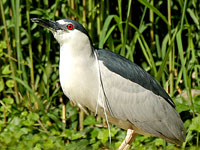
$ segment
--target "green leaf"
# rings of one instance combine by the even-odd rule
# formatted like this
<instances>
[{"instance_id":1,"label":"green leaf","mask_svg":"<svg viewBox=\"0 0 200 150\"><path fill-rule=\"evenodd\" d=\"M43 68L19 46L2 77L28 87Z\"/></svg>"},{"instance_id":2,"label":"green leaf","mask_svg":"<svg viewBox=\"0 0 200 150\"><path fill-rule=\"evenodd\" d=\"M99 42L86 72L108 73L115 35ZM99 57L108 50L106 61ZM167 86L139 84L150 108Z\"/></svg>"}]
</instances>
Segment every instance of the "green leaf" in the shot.
<instances>
[{"instance_id":1,"label":"green leaf","mask_svg":"<svg viewBox=\"0 0 200 150\"><path fill-rule=\"evenodd\" d=\"M74 121L73 123L72 121L71 128L73 129L77 129L78 123L78 121Z\"/></svg>"},{"instance_id":2,"label":"green leaf","mask_svg":"<svg viewBox=\"0 0 200 150\"><path fill-rule=\"evenodd\" d=\"M6 83L6 85L10 88L14 87L14 80L7 80Z\"/></svg>"},{"instance_id":3,"label":"green leaf","mask_svg":"<svg viewBox=\"0 0 200 150\"><path fill-rule=\"evenodd\" d=\"M3 98L3 101L7 104L13 104L14 103L14 99L10 97L6 98Z\"/></svg>"},{"instance_id":4,"label":"green leaf","mask_svg":"<svg viewBox=\"0 0 200 150\"><path fill-rule=\"evenodd\" d=\"M40 143L37 143L35 147L34 146L33 150L42 150L41 145Z\"/></svg>"},{"instance_id":5,"label":"green leaf","mask_svg":"<svg viewBox=\"0 0 200 150\"><path fill-rule=\"evenodd\" d=\"M84 136L79 132L73 131L75 130L66 129L65 132L64 132L69 139L72 140L80 139L80 138Z\"/></svg>"},{"instance_id":6,"label":"green leaf","mask_svg":"<svg viewBox=\"0 0 200 150\"><path fill-rule=\"evenodd\" d=\"M116 137L117 140L122 141L123 141L126 136L126 132L124 131L119 131L119 132Z\"/></svg>"},{"instance_id":7,"label":"green leaf","mask_svg":"<svg viewBox=\"0 0 200 150\"><path fill-rule=\"evenodd\" d=\"M25 89L26 87L27 92L28 90L37 102L39 105L39 109L44 110L44 109L43 105L41 101L36 95L34 91L28 84L28 83L24 81L17 77L13 76L4 75L3 77L11 78L15 80L19 83L24 86Z\"/></svg>"},{"instance_id":8,"label":"green leaf","mask_svg":"<svg viewBox=\"0 0 200 150\"><path fill-rule=\"evenodd\" d=\"M36 9L38 10L34 10L30 11L30 14L35 15L43 15L44 13L42 9Z\"/></svg>"},{"instance_id":9,"label":"green leaf","mask_svg":"<svg viewBox=\"0 0 200 150\"><path fill-rule=\"evenodd\" d=\"M23 135L24 134L29 134L27 133L31 131L29 130L31 129L27 128L24 127L20 129L21 134Z\"/></svg>"},{"instance_id":10,"label":"green leaf","mask_svg":"<svg viewBox=\"0 0 200 150\"><path fill-rule=\"evenodd\" d=\"M195 102L194 104L194 108L195 112L199 113L200 111L200 102Z\"/></svg>"},{"instance_id":11,"label":"green leaf","mask_svg":"<svg viewBox=\"0 0 200 150\"><path fill-rule=\"evenodd\" d=\"M96 138L97 137L100 130L99 128L94 128L90 134L91 134L91 138Z\"/></svg>"},{"instance_id":12,"label":"green leaf","mask_svg":"<svg viewBox=\"0 0 200 150\"><path fill-rule=\"evenodd\" d=\"M86 139L81 139L81 140L77 142L77 146L82 149L86 149L86 147L89 143L90 142Z\"/></svg>"},{"instance_id":13,"label":"green leaf","mask_svg":"<svg viewBox=\"0 0 200 150\"><path fill-rule=\"evenodd\" d=\"M108 129L103 129L99 131L97 138L101 140L103 142L101 143L106 143L108 141L109 133Z\"/></svg>"},{"instance_id":14,"label":"green leaf","mask_svg":"<svg viewBox=\"0 0 200 150\"><path fill-rule=\"evenodd\" d=\"M7 146L8 144L9 146L9 142L10 144L13 139L12 138L12 133L10 132L4 132L0 135L2 136L4 140L3 140Z\"/></svg>"},{"instance_id":15,"label":"green leaf","mask_svg":"<svg viewBox=\"0 0 200 150\"><path fill-rule=\"evenodd\" d=\"M120 129L116 128L112 127L110 130L111 134L111 137L114 137L117 133L119 130Z\"/></svg>"},{"instance_id":16,"label":"green leaf","mask_svg":"<svg viewBox=\"0 0 200 150\"><path fill-rule=\"evenodd\" d=\"M10 125L14 126L18 126L22 123L20 122L23 120L18 117L14 117L11 122Z\"/></svg>"},{"instance_id":17,"label":"green leaf","mask_svg":"<svg viewBox=\"0 0 200 150\"><path fill-rule=\"evenodd\" d=\"M164 142L164 140L159 138L158 137L155 141L155 145L158 146L162 146Z\"/></svg>"},{"instance_id":18,"label":"green leaf","mask_svg":"<svg viewBox=\"0 0 200 150\"><path fill-rule=\"evenodd\" d=\"M64 132L69 139L71 139L73 132L72 134L72 130L68 129L67 128Z\"/></svg>"},{"instance_id":19,"label":"green leaf","mask_svg":"<svg viewBox=\"0 0 200 150\"><path fill-rule=\"evenodd\" d=\"M79 131L78 133L72 134L71 139L72 140L80 139L82 136L82 135Z\"/></svg>"},{"instance_id":20,"label":"green leaf","mask_svg":"<svg viewBox=\"0 0 200 150\"><path fill-rule=\"evenodd\" d=\"M97 143L92 144L92 149L95 150L99 150L100 148L99 147L101 143L100 142L100 141L95 142Z\"/></svg>"},{"instance_id":21,"label":"green leaf","mask_svg":"<svg viewBox=\"0 0 200 150\"><path fill-rule=\"evenodd\" d=\"M61 128L62 127L62 123L61 120L59 120L58 116L54 115L56 114L47 113L48 117L49 117L56 122L57 126L59 126Z\"/></svg>"},{"instance_id":22,"label":"green leaf","mask_svg":"<svg viewBox=\"0 0 200 150\"><path fill-rule=\"evenodd\" d=\"M0 41L0 53L4 51L2 50L7 48L7 45L5 41Z\"/></svg>"},{"instance_id":23,"label":"green leaf","mask_svg":"<svg viewBox=\"0 0 200 150\"><path fill-rule=\"evenodd\" d=\"M48 140L43 144L44 149L48 149L46 148L51 149L54 147L53 140L50 138L46 139Z\"/></svg>"},{"instance_id":24,"label":"green leaf","mask_svg":"<svg viewBox=\"0 0 200 150\"><path fill-rule=\"evenodd\" d=\"M192 122L189 128L189 130L194 130L198 132L200 132L200 115L198 115L198 116L192 119Z\"/></svg>"},{"instance_id":25,"label":"green leaf","mask_svg":"<svg viewBox=\"0 0 200 150\"><path fill-rule=\"evenodd\" d=\"M94 124L98 123L95 118L94 116L87 116L87 117L83 122L84 125L96 125Z\"/></svg>"},{"instance_id":26,"label":"green leaf","mask_svg":"<svg viewBox=\"0 0 200 150\"><path fill-rule=\"evenodd\" d=\"M195 13L192 9L188 8L187 11L190 15L196 25L199 26L199 22L197 17L199 16L195 16Z\"/></svg>"},{"instance_id":27,"label":"green leaf","mask_svg":"<svg viewBox=\"0 0 200 150\"><path fill-rule=\"evenodd\" d=\"M4 90L4 82L2 78L0 78L0 92Z\"/></svg>"},{"instance_id":28,"label":"green leaf","mask_svg":"<svg viewBox=\"0 0 200 150\"><path fill-rule=\"evenodd\" d=\"M119 142L115 142L115 147L117 150L122 143L121 141L117 141Z\"/></svg>"},{"instance_id":29,"label":"green leaf","mask_svg":"<svg viewBox=\"0 0 200 150\"><path fill-rule=\"evenodd\" d=\"M28 119L35 121L37 121L39 119L39 115L36 113L31 113L28 115Z\"/></svg>"},{"instance_id":30,"label":"green leaf","mask_svg":"<svg viewBox=\"0 0 200 150\"><path fill-rule=\"evenodd\" d=\"M185 101L187 100L185 100L181 97L179 97L174 100L174 101L176 105L176 109L178 112L179 113L184 112L182 111L186 111L190 109L188 103Z\"/></svg>"},{"instance_id":31,"label":"green leaf","mask_svg":"<svg viewBox=\"0 0 200 150\"><path fill-rule=\"evenodd\" d=\"M23 125L27 126L31 126L30 127L34 125L35 122L34 121L29 119L30 120L25 120L23 121Z\"/></svg>"},{"instance_id":32,"label":"green leaf","mask_svg":"<svg viewBox=\"0 0 200 150\"><path fill-rule=\"evenodd\" d=\"M10 66L8 65L4 66L2 68L2 74L7 75L5 74L9 74L13 71L10 70Z\"/></svg>"},{"instance_id":33,"label":"green leaf","mask_svg":"<svg viewBox=\"0 0 200 150\"><path fill-rule=\"evenodd\" d=\"M24 117L25 117L29 114L28 113L27 111L23 111L22 113L21 111L21 116Z\"/></svg>"}]
</instances>

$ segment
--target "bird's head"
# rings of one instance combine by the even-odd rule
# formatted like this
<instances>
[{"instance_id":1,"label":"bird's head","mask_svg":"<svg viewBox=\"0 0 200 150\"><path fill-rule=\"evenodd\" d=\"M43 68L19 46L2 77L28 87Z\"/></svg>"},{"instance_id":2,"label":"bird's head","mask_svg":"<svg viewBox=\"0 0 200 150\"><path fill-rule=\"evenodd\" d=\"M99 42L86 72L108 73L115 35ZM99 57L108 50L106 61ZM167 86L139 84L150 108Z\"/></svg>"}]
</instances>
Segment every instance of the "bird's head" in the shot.
<instances>
[{"instance_id":1,"label":"bird's head","mask_svg":"<svg viewBox=\"0 0 200 150\"><path fill-rule=\"evenodd\" d=\"M66 43L70 43L73 45L74 45L81 42L85 43L86 42L92 43L87 31L81 24L74 20L70 19L62 19L57 21L53 21L44 19L36 18L32 18L31 21L37 23L37 24L50 30L53 34L55 38L61 46L62 45Z\"/></svg>"}]
</instances>

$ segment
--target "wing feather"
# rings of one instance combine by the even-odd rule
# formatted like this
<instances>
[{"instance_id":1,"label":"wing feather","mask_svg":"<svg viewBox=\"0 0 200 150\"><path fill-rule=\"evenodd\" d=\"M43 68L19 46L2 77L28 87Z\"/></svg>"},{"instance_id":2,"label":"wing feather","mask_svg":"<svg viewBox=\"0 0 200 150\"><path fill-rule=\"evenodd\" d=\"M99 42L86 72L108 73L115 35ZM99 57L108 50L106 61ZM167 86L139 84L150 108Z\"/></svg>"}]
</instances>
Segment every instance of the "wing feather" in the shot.
<instances>
[{"instance_id":1,"label":"wing feather","mask_svg":"<svg viewBox=\"0 0 200 150\"><path fill-rule=\"evenodd\" d=\"M175 104L166 92L154 78L149 74L137 65L136 64L121 56L111 51L105 50L101 49L103 50L98 50L98 59L102 61L105 66L111 71L114 72L119 75L138 84L146 89L151 91L157 95L159 95L165 99L172 107L175 107Z\"/></svg>"},{"instance_id":2,"label":"wing feather","mask_svg":"<svg viewBox=\"0 0 200 150\"><path fill-rule=\"evenodd\" d=\"M149 74L135 64L122 57L115 54L109 51L101 50L97 52L98 54L99 61L104 90L113 116L121 120L129 121L137 127L145 132L168 140L169 141L174 142L180 144L180 141L184 141L185 136L183 124L178 113L176 112L174 103L162 87L158 84L156 80L152 78Z\"/></svg>"}]
</instances>

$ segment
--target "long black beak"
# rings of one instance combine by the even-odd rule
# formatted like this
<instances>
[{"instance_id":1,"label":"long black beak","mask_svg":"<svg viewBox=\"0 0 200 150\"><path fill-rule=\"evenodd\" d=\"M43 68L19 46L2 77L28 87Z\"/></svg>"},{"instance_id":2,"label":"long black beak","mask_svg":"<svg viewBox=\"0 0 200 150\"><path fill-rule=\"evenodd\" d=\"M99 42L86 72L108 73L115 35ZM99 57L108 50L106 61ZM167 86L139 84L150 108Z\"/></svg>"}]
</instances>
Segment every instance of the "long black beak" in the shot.
<instances>
[{"instance_id":1,"label":"long black beak","mask_svg":"<svg viewBox=\"0 0 200 150\"><path fill-rule=\"evenodd\" d=\"M36 18L32 18L31 21L38 24L39 25L48 29L55 32L56 31L61 29L58 23L54 21L44 19Z\"/></svg>"}]
</instances>

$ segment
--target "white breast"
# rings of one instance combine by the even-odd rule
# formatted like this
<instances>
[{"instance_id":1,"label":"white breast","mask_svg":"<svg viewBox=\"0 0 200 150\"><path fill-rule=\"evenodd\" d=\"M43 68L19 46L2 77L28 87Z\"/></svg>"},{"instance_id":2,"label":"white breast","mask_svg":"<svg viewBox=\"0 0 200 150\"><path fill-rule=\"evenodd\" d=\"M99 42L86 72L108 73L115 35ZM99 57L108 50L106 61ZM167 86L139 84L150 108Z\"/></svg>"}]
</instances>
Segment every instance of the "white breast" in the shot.
<instances>
[{"instance_id":1,"label":"white breast","mask_svg":"<svg viewBox=\"0 0 200 150\"><path fill-rule=\"evenodd\" d=\"M97 101L99 84L98 77L97 69L96 65L95 58L90 55L82 56L84 54L76 53L72 52L77 50L76 49L72 49L71 47L67 45L63 45L61 48L60 53L60 63L59 67L60 83L65 95L71 100L82 105L87 107L94 111L96 106Z\"/></svg>"}]
</instances>

